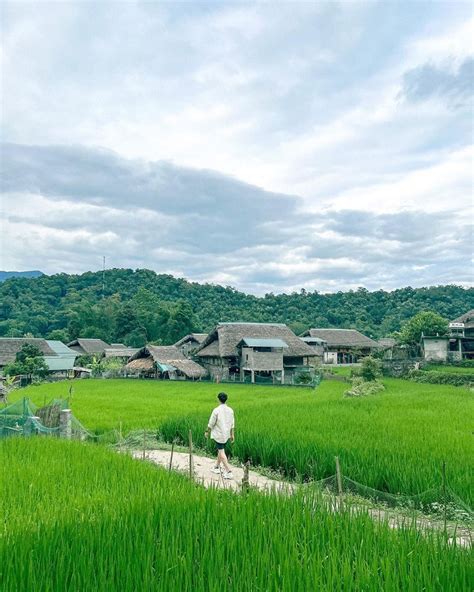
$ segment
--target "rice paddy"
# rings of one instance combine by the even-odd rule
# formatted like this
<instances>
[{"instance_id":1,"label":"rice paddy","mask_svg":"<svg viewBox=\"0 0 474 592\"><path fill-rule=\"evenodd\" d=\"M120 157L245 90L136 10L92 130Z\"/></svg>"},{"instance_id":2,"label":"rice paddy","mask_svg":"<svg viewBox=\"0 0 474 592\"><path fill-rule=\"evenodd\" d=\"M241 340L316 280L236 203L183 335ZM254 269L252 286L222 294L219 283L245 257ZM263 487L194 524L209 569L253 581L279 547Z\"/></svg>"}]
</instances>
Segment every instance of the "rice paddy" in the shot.
<instances>
[{"instance_id":1,"label":"rice paddy","mask_svg":"<svg viewBox=\"0 0 474 592\"><path fill-rule=\"evenodd\" d=\"M4 460L1 468L3 521L2 525L0 575L2 592L97 591L121 592L198 591L293 592L313 590L333 592L466 591L471 589L472 576L469 551L445 543L439 533L421 535L409 527L395 530L373 521L365 514L331 513L316 492L286 497L252 492L244 496L216 490L206 491L185 478L115 453L102 446L44 438L30 439L11 438L0 443Z\"/></svg>"},{"instance_id":2,"label":"rice paddy","mask_svg":"<svg viewBox=\"0 0 474 592\"><path fill-rule=\"evenodd\" d=\"M100 433L121 426L124 432L135 429L152 429L169 441L175 439L184 442L191 427L196 445L206 448L203 431L219 390L225 389L237 417L237 437L231 453L242 460L251 459L252 463L276 469L292 478L297 477L319 479L334 474L334 456L340 457L343 474L358 482L382 491L411 496L441 486L441 466L445 460L448 485L467 505L473 506L473 476L474 440L471 433L474 414L474 396L467 389L390 379L385 381L386 391L378 395L360 399L344 398L345 383L325 380L316 390L301 388L282 388L265 386L123 380L87 380L74 382L71 406L76 416L89 428ZM70 383L56 383L27 389L20 392L39 404L54 397L67 396Z\"/></svg>"}]
</instances>

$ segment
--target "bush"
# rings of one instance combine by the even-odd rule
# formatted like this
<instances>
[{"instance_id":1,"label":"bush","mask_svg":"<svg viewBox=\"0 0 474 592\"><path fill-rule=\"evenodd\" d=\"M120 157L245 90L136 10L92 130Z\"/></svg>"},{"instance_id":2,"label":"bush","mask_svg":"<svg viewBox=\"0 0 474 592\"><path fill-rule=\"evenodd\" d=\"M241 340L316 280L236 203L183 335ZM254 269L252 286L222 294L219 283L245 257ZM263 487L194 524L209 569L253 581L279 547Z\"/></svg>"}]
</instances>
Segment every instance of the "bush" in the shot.
<instances>
[{"instance_id":1,"label":"bush","mask_svg":"<svg viewBox=\"0 0 474 592\"><path fill-rule=\"evenodd\" d=\"M464 374L451 374L443 372L415 370L412 370L407 373L407 378L410 380L421 383L442 384L456 386L463 386L470 387L474 386L474 379L472 375Z\"/></svg>"},{"instance_id":2,"label":"bush","mask_svg":"<svg viewBox=\"0 0 474 592\"><path fill-rule=\"evenodd\" d=\"M384 385L380 382L376 380L364 381L362 377L353 379L351 389L345 391L344 396L349 397L357 397L371 395L376 394L385 390Z\"/></svg>"},{"instance_id":3,"label":"bush","mask_svg":"<svg viewBox=\"0 0 474 592\"><path fill-rule=\"evenodd\" d=\"M364 358L360 369L360 375L366 382L374 381L382 375L382 365L381 361L371 356L367 356L369 357Z\"/></svg>"}]
</instances>

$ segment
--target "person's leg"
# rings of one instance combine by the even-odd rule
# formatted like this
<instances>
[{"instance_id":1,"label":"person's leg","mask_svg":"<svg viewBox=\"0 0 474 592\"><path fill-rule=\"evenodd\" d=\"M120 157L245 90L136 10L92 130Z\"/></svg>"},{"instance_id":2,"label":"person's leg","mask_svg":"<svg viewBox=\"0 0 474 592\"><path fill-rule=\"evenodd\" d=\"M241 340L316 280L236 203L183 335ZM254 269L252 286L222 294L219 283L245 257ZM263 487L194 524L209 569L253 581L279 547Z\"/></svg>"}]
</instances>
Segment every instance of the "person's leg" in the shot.
<instances>
[{"instance_id":1,"label":"person's leg","mask_svg":"<svg viewBox=\"0 0 474 592\"><path fill-rule=\"evenodd\" d=\"M217 452L219 452L220 462L224 467L227 472L231 472L231 469L228 463L228 460L225 451L225 449L221 449Z\"/></svg>"}]
</instances>

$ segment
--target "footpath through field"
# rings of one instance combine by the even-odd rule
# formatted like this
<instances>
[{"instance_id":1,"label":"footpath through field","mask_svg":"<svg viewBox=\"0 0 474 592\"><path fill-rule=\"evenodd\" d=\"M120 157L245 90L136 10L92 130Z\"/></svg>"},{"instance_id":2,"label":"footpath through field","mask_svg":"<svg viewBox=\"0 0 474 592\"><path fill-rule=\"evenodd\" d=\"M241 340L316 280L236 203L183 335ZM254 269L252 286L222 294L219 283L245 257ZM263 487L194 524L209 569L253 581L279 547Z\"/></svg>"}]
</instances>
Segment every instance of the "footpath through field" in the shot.
<instances>
[{"instance_id":1,"label":"footpath through field","mask_svg":"<svg viewBox=\"0 0 474 592\"><path fill-rule=\"evenodd\" d=\"M444 531L444 525L442 521L418 515L414 516L398 513L394 510L376 507L371 507L353 500L350 503L350 511L355 513L366 511L374 520L385 522L392 528L398 529L413 523L421 531L437 530ZM232 464L233 479L224 479L222 475L212 473L211 469L215 466L215 458L192 454L192 474L195 480L206 488L212 487L231 490L237 492L242 491L242 482L244 478L244 468ZM165 468L173 470L190 475L190 457L189 453L157 449L144 451L136 450L130 452L134 458L147 460ZM263 492L277 491L283 493L292 493L298 485L270 478L250 469L248 475L249 486ZM448 539L452 544L467 548L472 547L473 533L469 528L450 523L446 526ZM338 512L340 501L337 497L327 494L332 499L331 507Z\"/></svg>"},{"instance_id":2,"label":"footpath through field","mask_svg":"<svg viewBox=\"0 0 474 592\"><path fill-rule=\"evenodd\" d=\"M194 479L205 487L215 487L238 491L242 490L242 481L244 477L244 469L238 466L232 465L233 479L224 479L222 475L212 473L211 470L215 465L215 458L211 458L204 456L197 456L193 454L193 473ZM174 451L172 459L170 450L145 450L145 458L154 463L169 469L171 460L172 464L171 469L188 474L189 474L189 454L181 452ZM264 476L254 470L248 470L249 486L262 491L270 491L276 489L282 491L292 491L295 486L287 482L275 480ZM135 451L131 454L136 458L143 458L143 451Z\"/></svg>"}]
</instances>

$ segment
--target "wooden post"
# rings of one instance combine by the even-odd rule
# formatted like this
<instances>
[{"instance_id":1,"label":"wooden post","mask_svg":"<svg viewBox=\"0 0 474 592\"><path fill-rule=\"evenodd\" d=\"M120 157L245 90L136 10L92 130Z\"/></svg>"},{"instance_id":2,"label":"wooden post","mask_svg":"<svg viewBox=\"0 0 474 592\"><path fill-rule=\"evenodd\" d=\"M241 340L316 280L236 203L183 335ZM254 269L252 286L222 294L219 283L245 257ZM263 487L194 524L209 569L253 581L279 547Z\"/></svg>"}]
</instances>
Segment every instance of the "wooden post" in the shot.
<instances>
[{"instance_id":1,"label":"wooden post","mask_svg":"<svg viewBox=\"0 0 474 592\"><path fill-rule=\"evenodd\" d=\"M143 454L142 459L145 460L146 456L145 452L146 448L146 431L144 428L143 433Z\"/></svg>"},{"instance_id":2,"label":"wooden post","mask_svg":"<svg viewBox=\"0 0 474 592\"><path fill-rule=\"evenodd\" d=\"M193 431L189 430L189 475L192 480L193 476L193 447L192 436L192 432Z\"/></svg>"},{"instance_id":3,"label":"wooden post","mask_svg":"<svg viewBox=\"0 0 474 592\"><path fill-rule=\"evenodd\" d=\"M446 538L447 536L447 494L446 471L446 461L443 461L442 466L442 480L443 502L444 524L444 532Z\"/></svg>"},{"instance_id":4,"label":"wooden post","mask_svg":"<svg viewBox=\"0 0 474 592\"><path fill-rule=\"evenodd\" d=\"M340 498L341 501L342 499L343 490L342 485L342 479L340 467L339 458L338 456L335 457L336 469L336 476L337 480L338 494Z\"/></svg>"},{"instance_id":5,"label":"wooden post","mask_svg":"<svg viewBox=\"0 0 474 592\"><path fill-rule=\"evenodd\" d=\"M173 470L172 469L172 464L174 451L174 447L175 443L174 439L173 439L171 447L170 461L169 466L169 471Z\"/></svg>"},{"instance_id":6,"label":"wooden post","mask_svg":"<svg viewBox=\"0 0 474 592\"><path fill-rule=\"evenodd\" d=\"M249 469L250 461L247 461L244 465L244 473L242 481L242 491L246 493L249 489Z\"/></svg>"}]
</instances>

